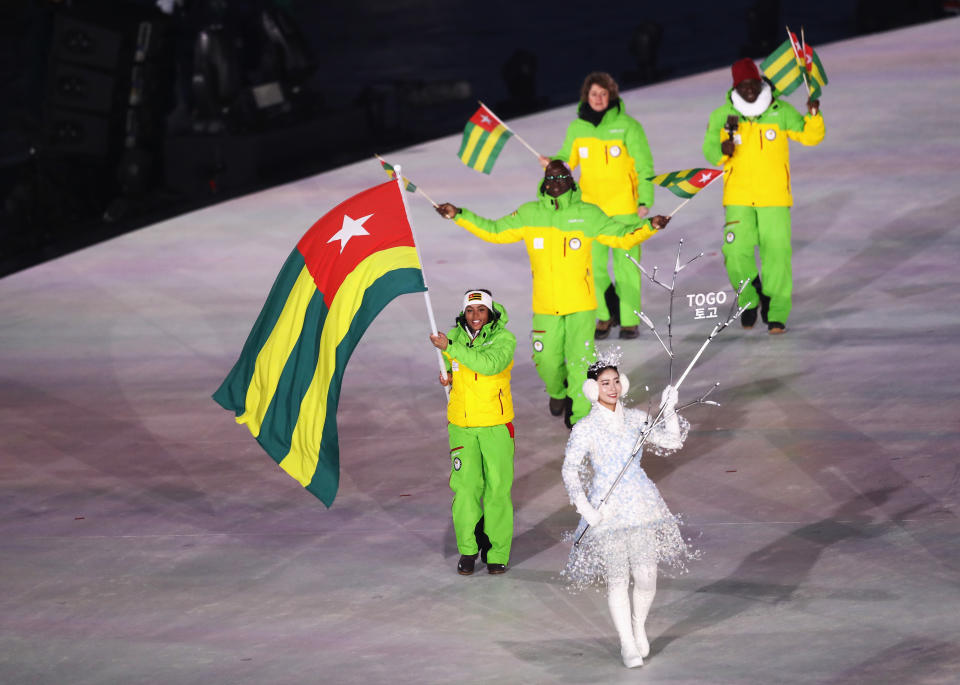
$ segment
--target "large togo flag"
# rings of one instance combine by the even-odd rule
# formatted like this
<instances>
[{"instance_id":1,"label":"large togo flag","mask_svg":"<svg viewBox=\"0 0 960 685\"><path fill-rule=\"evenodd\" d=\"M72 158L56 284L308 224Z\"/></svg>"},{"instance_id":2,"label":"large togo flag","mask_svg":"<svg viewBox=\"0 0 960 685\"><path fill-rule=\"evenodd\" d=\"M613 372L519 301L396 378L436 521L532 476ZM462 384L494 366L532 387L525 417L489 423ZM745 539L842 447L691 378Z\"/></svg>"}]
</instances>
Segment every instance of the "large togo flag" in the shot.
<instances>
[{"instance_id":1,"label":"large togo flag","mask_svg":"<svg viewBox=\"0 0 960 685\"><path fill-rule=\"evenodd\" d=\"M695 168L685 170L670 172L647 178L648 180L669 190L674 194L682 198L691 198L717 177L723 174L722 170L706 168Z\"/></svg>"},{"instance_id":2,"label":"large togo flag","mask_svg":"<svg viewBox=\"0 0 960 685\"><path fill-rule=\"evenodd\" d=\"M344 371L351 354L372 320L398 294L426 291L421 268L398 184L390 181L349 198L318 220L298 243L281 270L234 367L213 397L221 406L237 414L237 423L245 424L266 452L288 473L328 506L332 505L339 484L339 451L336 417Z\"/></svg>"},{"instance_id":3,"label":"large togo flag","mask_svg":"<svg viewBox=\"0 0 960 685\"><path fill-rule=\"evenodd\" d=\"M480 107L468 121L465 127L461 145L458 155L463 163L470 167L483 173L490 174L503 146L513 133L482 103Z\"/></svg>"}]
</instances>

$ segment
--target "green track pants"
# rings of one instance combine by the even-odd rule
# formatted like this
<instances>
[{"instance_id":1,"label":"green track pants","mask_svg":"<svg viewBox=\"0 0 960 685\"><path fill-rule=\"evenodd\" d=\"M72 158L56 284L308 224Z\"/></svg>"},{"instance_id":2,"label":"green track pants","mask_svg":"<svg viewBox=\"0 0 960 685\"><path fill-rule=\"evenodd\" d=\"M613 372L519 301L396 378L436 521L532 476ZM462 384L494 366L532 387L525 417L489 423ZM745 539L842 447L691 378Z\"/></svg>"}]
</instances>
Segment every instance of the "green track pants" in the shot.
<instances>
[{"instance_id":1,"label":"green track pants","mask_svg":"<svg viewBox=\"0 0 960 685\"><path fill-rule=\"evenodd\" d=\"M592 244L592 266L597 304L596 319L607 320L611 317L604 295L611 282L609 271L609 254L613 251L613 261L614 285L620 304L620 326L639 325L639 318L634 314L634 310L641 311L641 275L639 270L628 258L628 254L639 262L641 257L641 246L636 246L627 250L611 248L595 240ZM633 223L638 218L636 214L613 216L615 220L625 223Z\"/></svg>"},{"instance_id":2,"label":"green track pants","mask_svg":"<svg viewBox=\"0 0 960 685\"><path fill-rule=\"evenodd\" d=\"M478 553L475 529L479 519L484 518L484 531L492 544L486 558L488 563L508 564L513 534L513 509L511 495L514 471L514 432L512 423L486 427L463 427L448 423L451 466L450 486L453 492L452 516L459 554L471 555Z\"/></svg>"},{"instance_id":3,"label":"green track pants","mask_svg":"<svg viewBox=\"0 0 960 685\"><path fill-rule=\"evenodd\" d=\"M758 274L755 250L759 245L760 267L759 273L764 294L770 297L769 321L786 323L792 307L791 228L790 207L755 207L728 205L726 209L726 224L724 228L724 242L722 250L729 279L733 288L737 289L743 280L748 284L739 298L739 306L749 303L759 304L759 296L751 283Z\"/></svg>"},{"instance_id":4,"label":"green track pants","mask_svg":"<svg viewBox=\"0 0 960 685\"><path fill-rule=\"evenodd\" d=\"M596 359L594 343L595 310L588 310L564 315L534 314L532 337L533 353L532 357L539 375L545 384L548 395L555 399L569 397L572 402L571 422L575 422L590 412L590 403L583 394L582 387L588 366Z\"/></svg>"}]
</instances>

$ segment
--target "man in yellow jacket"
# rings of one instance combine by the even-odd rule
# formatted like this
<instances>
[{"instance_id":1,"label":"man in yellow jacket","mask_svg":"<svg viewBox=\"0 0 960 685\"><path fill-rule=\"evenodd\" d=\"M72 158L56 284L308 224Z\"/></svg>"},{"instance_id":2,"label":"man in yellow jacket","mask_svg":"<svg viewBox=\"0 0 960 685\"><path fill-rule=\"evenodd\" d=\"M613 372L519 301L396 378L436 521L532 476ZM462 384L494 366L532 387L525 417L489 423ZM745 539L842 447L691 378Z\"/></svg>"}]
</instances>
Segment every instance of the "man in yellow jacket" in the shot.
<instances>
[{"instance_id":1,"label":"man in yellow jacket","mask_svg":"<svg viewBox=\"0 0 960 685\"><path fill-rule=\"evenodd\" d=\"M741 315L743 328L752 328L757 319L758 309L771 334L783 333L792 307L791 226L790 208L792 204L788 141L794 140L808 146L818 145L826 135L818 100L807 100L807 116L802 116L788 103L776 98L769 83L763 81L759 69L751 59L745 57L732 65L733 87L728 94L727 103L712 112L703 143L703 154L710 163L724 165L724 203L726 219L722 252L731 285L738 289L742 281L748 284L739 298L740 307L750 302L755 304ZM759 275L754 251L759 246L761 267Z\"/></svg>"},{"instance_id":2,"label":"man in yellow jacket","mask_svg":"<svg viewBox=\"0 0 960 685\"><path fill-rule=\"evenodd\" d=\"M581 391L587 368L594 359L594 322L596 303L591 252L593 240L615 248L628 249L649 238L668 224L669 217L656 216L649 220L635 217L631 225L612 219L596 206L582 201L569 169L562 161L554 160L547 165L537 201L523 204L513 213L494 221L447 203L438 206L439 213L487 242L498 243L524 242L530 259L533 282L532 304L533 314L533 360L550 398L550 412L557 417L568 408L567 424L571 425L588 413L591 405Z\"/></svg>"},{"instance_id":3,"label":"man in yellow jacket","mask_svg":"<svg viewBox=\"0 0 960 685\"><path fill-rule=\"evenodd\" d=\"M513 532L513 510L511 496L514 468L514 419L510 382L516 338L506 327L508 317L502 305L493 301L490 290L467 290L455 327L446 334L430 335L430 341L446 356L448 377L440 376L441 385L452 385L447 411L451 466L450 486L453 491L452 515L460 558L458 562L458 574L469 575L473 573L477 556L481 555L490 575L504 573L509 559Z\"/></svg>"}]
</instances>

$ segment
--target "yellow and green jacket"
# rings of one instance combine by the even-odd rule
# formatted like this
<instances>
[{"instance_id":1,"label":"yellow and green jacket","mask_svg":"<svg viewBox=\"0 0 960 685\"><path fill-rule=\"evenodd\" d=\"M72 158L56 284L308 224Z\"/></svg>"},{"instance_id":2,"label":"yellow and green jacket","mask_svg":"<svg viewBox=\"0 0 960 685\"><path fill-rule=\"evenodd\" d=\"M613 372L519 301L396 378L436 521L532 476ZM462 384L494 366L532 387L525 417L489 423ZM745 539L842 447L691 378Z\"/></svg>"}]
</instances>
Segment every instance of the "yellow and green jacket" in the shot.
<instances>
[{"instance_id":1,"label":"yellow and green jacket","mask_svg":"<svg viewBox=\"0 0 960 685\"><path fill-rule=\"evenodd\" d=\"M652 206L654 198L653 184L646 179L654 175L652 155L643 128L637 120L627 115L622 100L606 111L598 125L579 117L569 124L562 149L553 157L567 162L571 169L581 168L579 183L583 193L583 201L597 205L609 216L635 214L639 204ZM579 112L590 106L582 101Z\"/></svg>"},{"instance_id":2,"label":"yellow and green jacket","mask_svg":"<svg viewBox=\"0 0 960 685\"><path fill-rule=\"evenodd\" d=\"M646 240L656 233L649 221L635 216L635 223L627 224L611 219L595 205L583 202L579 189L572 189L557 198L549 197L541 186L538 201L525 203L509 215L496 220L485 219L464 208L455 218L456 223L487 242L502 243L524 242L529 255L533 280L532 311L537 314L562 315L596 309L591 253L591 247L594 240L610 247L628 249Z\"/></svg>"},{"instance_id":3,"label":"yellow and green jacket","mask_svg":"<svg viewBox=\"0 0 960 685\"><path fill-rule=\"evenodd\" d=\"M514 417L510 381L516 338L506 327L508 319L505 309L500 303L493 302L494 311L489 322L483 326L475 338L471 338L463 312L458 317L456 326L447 333L449 344L443 353L453 380L449 399L447 416L449 422L462 427L494 426L511 422Z\"/></svg>"},{"instance_id":4,"label":"yellow and green jacket","mask_svg":"<svg viewBox=\"0 0 960 685\"><path fill-rule=\"evenodd\" d=\"M802 115L790 104L775 97L765 112L757 117L745 117L734 108L728 91L727 103L712 112L703 143L703 155L712 164L724 164L724 187L723 204L763 207L772 206L792 206L788 140L795 140L807 146L817 145L824 139L825 127L822 114ZM729 137L724 128L729 115L737 115L740 120L735 136L735 142L739 137L734 154L731 158L721 154L721 142Z\"/></svg>"}]
</instances>

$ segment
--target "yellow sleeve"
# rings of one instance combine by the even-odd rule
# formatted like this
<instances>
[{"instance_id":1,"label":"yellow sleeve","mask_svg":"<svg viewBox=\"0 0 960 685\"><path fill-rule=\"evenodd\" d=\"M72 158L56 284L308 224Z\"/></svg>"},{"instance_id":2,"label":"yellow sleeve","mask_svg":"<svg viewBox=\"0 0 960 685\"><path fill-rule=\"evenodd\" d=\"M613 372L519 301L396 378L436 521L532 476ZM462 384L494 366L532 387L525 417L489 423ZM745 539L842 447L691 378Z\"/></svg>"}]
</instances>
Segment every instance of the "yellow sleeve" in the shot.
<instances>
[{"instance_id":1,"label":"yellow sleeve","mask_svg":"<svg viewBox=\"0 0 960 685\"><path fill-rule=\"evenodd\" d=\"M808 114L804 116L804 125L802 131L796 131L788 130L787 134L790 139L797 141L806 146L814 146L819 144L825 136L825 124L822 114L818 112L815 116Z\"/></svg>"},{"instance_id":2,"label":"yellow sleeve","mask_svg":"<svg viewBox=\"0 0 960 685\"><path fill-rule=\"evenodd\" d=\"M523 225L516 212L494 221L475 214L467 209L463 209L455 218L455 222L464 229L487 242L496 243L512 243L521 241L523 237Z\"/></svg>"}]
</instances>

